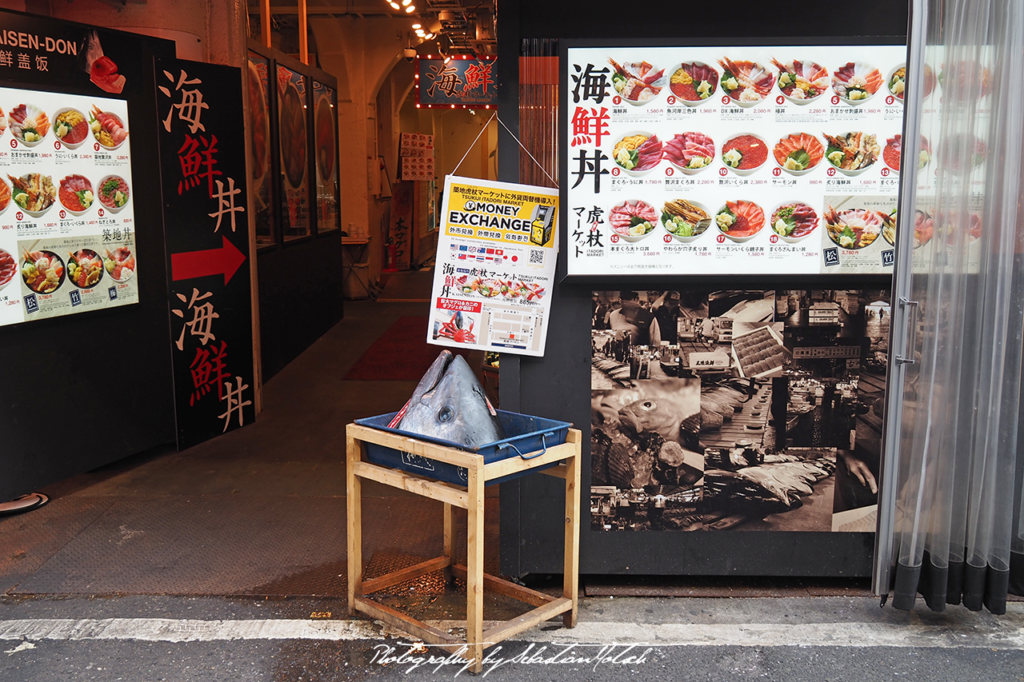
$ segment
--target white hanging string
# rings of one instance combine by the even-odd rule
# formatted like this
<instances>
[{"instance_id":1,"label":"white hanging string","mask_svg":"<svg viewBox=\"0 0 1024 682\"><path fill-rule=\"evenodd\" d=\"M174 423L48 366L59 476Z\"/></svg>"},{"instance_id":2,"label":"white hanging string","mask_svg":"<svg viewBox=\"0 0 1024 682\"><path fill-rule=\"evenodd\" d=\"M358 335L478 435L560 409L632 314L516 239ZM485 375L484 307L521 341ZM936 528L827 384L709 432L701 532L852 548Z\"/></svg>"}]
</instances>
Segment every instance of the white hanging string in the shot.
<instances>
[{"instance_id":1,"label":"white hanging string","mask_svg":"<svg viewBox=\"0 0 1024 682\"><path fill-rule=\"evenodd\" d=\"M457 165L453 170L451 174L456 175L458 170L487 128L492 120L497 119L498 123L508 132L522 149L552 183L557 186L557 182L536 159L520 140L497 115L495 111L481 129L477 136L469 146Z\"/></svg>"},{"instance_id":2,"label":"white hanging string","mask_svg":"<svg viewBox=\"0 0 1024 682\"><path fill-rule=\"evenodd\" d=\"M476 144L487 129L491 121L497 117L497 113L496 110L482 127L480 131L474 140L469 146L461 159L452 172L451 175L456 175L459 168L465 160L469 153L475 146Z\"/></svg>"}]
</instances>

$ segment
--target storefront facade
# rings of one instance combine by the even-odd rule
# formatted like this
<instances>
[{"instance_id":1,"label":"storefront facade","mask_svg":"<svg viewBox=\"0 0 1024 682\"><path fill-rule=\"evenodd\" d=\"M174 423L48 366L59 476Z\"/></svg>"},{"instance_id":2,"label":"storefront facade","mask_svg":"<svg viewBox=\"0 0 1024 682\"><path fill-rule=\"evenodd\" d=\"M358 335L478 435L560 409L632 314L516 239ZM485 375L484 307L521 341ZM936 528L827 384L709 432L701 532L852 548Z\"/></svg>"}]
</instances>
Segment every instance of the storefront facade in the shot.
<instances>
[{"instance_id":1,"label":"storefront facade","mask_svg":"<svg viewBox=\"0 0 1024 682\"><path fill-rule=\"evenodd\" d=\"M782 414L804 398L816 424L814 436L801 443L801 425L789 434L790 446L825 446L830 452L810 488L843 487L844 456L866 448L878 455L885 368L851 368L874 358L884 339L875 339L889 304L890 274L836 275L817 267L812 274L752 275L723 262L728 275L687 268L641 277L637 270L569 277L557 285L545 358L502 358L502 407L591 425L590 453L582 484L592 503L590 527L581 528L581 573L600 574L870 576L874 534L866 527L839 532L838 513L865 503L844 501L843 492L804 497L802 508L771 514L731 507L710 509L705 496L717 485L724 490L734 483L735 466L707 463L708 452L735 458L738 442L772 454L788 454L774 445L772 410L780 411L779 393L789 396L781 405ZM565 5L554 11L524 2L500 3L499 66L502 83L522 83L519 70L535 69L530 60L542 38L561 41L560 97L564 107L571 73L580 74L586 60L565 61L571 48L627 52L629 46L676 46L678 53L703 45L726 49L740 46L847 45L906 45L908 7L875 3L851 16L824 6L803 2L782 15L768 7L744 6L726 27L713 7L687 9L686 18L665 20L679 10L669 4L648 5L627 31L622 25L620 8L593 3ZM553 493L546 481L525 479L502 486L502 570L512 574L556 572L557 536L540 533L538 520L559 512L546 502ZM721 398L728 414L722 429L695 428L691 444L683 433L679 461L665 455L664 443L653 444L653 471L643 470L642 443L635 438L618 443L631 455L626 459L600 420L626 409L637 399L660 399L680 406L680 420L697 412L709 423L715 419L708 408ZM631 348L603 346L608 325L598 311L635 306L637 318L652 317L663 298L673 298L678 291L686 330L674 343L676 363L666 363L664 352L649 375L630 373L629 354L636 360L637 338ZM773 355L748 372L733 340L745 332L765 335L765 350L791 354L783 372ZM532 132L521 123L520 94L503 87L500 115L529 147ZM511 136L501 133L502 180L515 181L529 170ZM568 111L559 111L560 179L564 197L579 161L568 161ZM830 346L830 359L791 358L794 351ZM559 275L574 274L568 254L577 244L563 240ZM656 380L669 394L644 393L644 375ZM568 201L563 233L574 231L577 217ZM687 471L685 453L704 450L705 456ZM608 371L627 373L620 383L597 367L604 360ZM829 508L811 521L808 503ZM812 464L819 451L799 453L801 462ZM715 373L718 355L734 370ZM731 428L751 419L743 439ZM806 525L766 520L806 517ZM706 471L695 501L693 481ZM668 143L670 125L655 131ZM844 26L842 33L822 28ZM589 60L597 70L606 64Z\"/></svg>"}]
</instances>

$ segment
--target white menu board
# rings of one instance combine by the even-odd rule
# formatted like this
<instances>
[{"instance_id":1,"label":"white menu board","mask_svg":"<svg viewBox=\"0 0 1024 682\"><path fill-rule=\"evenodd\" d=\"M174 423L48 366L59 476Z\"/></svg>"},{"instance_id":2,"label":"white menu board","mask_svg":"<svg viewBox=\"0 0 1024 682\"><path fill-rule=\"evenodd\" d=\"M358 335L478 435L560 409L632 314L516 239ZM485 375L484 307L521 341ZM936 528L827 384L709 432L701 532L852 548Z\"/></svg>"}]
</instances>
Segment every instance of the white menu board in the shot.
<instances>
[{"instance_id":1,"label":"white menu board","mask_svg":"<svg viewBox=\"0 0 1024 682\"><path fill-rule=\"evenodd\" d=\"M0 88L0 322L0 326L137 303L138 291L127 105L123 100Z\"/></svg>"},{"instance_id":2,"label":"white menu board","mask_svg":"<svg viewBox=\"0 0 1024 682\"><path fill-rule=\"evenodd\" d=\"M567 175L568 275L664 274L885 274L893 271L903 108L905 46L888 46L630 47L568 47L565 78Z\"/></svg>"}]
</instances>

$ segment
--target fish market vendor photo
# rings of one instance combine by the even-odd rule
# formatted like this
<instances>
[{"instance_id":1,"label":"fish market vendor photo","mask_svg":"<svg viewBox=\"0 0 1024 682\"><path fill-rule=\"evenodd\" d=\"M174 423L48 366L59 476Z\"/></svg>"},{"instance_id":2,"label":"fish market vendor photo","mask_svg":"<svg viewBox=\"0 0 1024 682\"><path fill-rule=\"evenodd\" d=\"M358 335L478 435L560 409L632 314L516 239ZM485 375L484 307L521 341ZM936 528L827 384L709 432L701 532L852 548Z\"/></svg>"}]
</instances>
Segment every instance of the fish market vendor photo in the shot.
<instances>
[{"instance_id":1,"label":"fish market vendor photo","mask_svg":"<svg viewBox=\"0 0 1024 682\"><path fill-rule=\"evenodd\" d=\"M654 313L644 308L641 304L638 293L634 291L620 291L621 308L608 316L610 329L629 333L631 345L652 345L652 333L658 337L658 325Z\"/></svg>"}]
</instances>

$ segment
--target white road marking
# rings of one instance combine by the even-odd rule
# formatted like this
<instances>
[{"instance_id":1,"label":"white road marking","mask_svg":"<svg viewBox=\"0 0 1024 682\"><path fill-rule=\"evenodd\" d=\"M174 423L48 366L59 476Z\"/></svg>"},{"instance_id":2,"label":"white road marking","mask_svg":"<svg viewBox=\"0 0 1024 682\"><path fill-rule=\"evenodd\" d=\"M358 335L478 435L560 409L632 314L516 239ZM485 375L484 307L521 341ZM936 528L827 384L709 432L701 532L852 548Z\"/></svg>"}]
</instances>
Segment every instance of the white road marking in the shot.
<instances>
[{"instance_id":1,"label":"white road marking","mask_svg":"<svg viewBox=\"0 0 1024 682\"><path fill-rule=\"evenodd\" d=\"M785 624L771 623L724 624L642 624L615 622L582 622L574 629L557 628L549 630L534 629L516 638L520 641L559 644L647 644L653 646L728 646L751 647L809 646L832 647L906 647L1024 649L1024 614L1015 611L1002 619L988 619L953 625L897 624L857 622ZM399 631L369 621L276 619L270 620L188 620L149 618L112 618L108 619L25 619L0 621L0 640L59 641L116 640L159 642L206 642L240 640L284 640L379 641L388 635L409 639ZM430 625L442 630L465 626L461 621L431 621Z\"/></svg>"},{"instance_id":2,"label":"white road marking","mask_svg":"<svg viewBox=\"0 0 1024 682\"><path fill-rule=\"evenodd\" d=\"M9 650L3 651L9 656L22 651L29 650L36 648L35 645L27 641L21 642L21 644L14 648Z\"/></svg>"}]
</instances>

